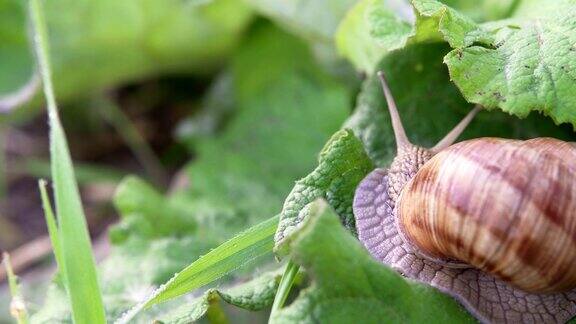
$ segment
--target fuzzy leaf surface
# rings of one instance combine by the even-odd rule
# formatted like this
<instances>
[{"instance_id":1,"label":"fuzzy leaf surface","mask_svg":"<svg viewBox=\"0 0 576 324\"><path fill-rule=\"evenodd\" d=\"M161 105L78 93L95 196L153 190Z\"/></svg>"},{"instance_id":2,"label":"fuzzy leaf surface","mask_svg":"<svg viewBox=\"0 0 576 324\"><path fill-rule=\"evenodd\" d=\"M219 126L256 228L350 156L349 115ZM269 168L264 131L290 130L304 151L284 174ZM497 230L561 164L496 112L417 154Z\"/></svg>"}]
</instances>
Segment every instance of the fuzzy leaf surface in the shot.
<instances>
[{"instance_id":1,"label":"fuzzy leaf surface","mask_svg":"<svg viewBox=\"0 0 576 324\"><path fill-rule=\"evenodd\" d=\"M320 153L318 165L313 171L304 178L297 181L284 203L278 228L275 239L276 243L275 251L281 255L286 252L286 244L291 232L297 229L305 218L309 215L310 211L307 207L311 202L319 198L325 198L333 206L340 216L343 222L349 229L354 230L354 219L351 207L354 192L358 183L370 171L374 168L373 163L366 154L361 142L356 138L351 130L345 129L334 134Z\"/></svg>"}]
</instances>

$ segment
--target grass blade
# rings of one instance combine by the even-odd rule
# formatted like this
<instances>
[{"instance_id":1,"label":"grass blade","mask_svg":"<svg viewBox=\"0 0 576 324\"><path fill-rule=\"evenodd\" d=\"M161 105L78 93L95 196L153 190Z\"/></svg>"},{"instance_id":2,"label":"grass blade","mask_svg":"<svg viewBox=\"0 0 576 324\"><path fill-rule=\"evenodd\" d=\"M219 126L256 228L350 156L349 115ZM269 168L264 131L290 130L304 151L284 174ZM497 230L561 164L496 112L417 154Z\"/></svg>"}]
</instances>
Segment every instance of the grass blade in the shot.
<instances>
[{"instance_id":1,"label":"grass blade","mask_svg":"<svg viewBox=\"0 0 576 324\"><path fill-rule=\"evenodd\" d=\"M34 45L39 68L42 79L47 106L50 129L50 143L52 176L54 185L55 201L58 221L61 261L59 268L63 271L67 289L71 301L73 318L75 323L87 323L94 324L105 323L105 313L98 283L94 258L92 253L90 239L75 177L72 163L64 131L59 118L52 84L46 26L43 14L41 0L29 0L29 7L34 34Z\"/></svg>"},{"instance_id":2,"label":"grass blade","mask_svg":"<svg viewBox=\"0 0 576 324\"><path fill-rule=\"evenodd\" d=\"M153 294L130 310L119 319L115 324L121 324L128 323L139 312L143 309L189 292L201 287L214 281L260 256L272 251L274 240L274 235L279 221L279 217L275 216L239 234L211 251L194 262L177 274L165 284L156 290Z\"/></svg>"},{"instance_id":3,"label":"grass blade","mask_svg":"<svg viewBox=\"0 0 576 324\"><path fill-rule=\"evenodd\" d=\"M143 136L130 119L114 101L102 98L96 101L97 109L103 116L114 128L128 146L151 179L155 184L163 188L167 187L169 177L160 160Z\"/></svg>"},{"instance_id":4,"label":"grass blade","mask_svg":"<svg viewBox=\"0 0 576 324\"><path fill-rule=\"evenodd\" d=\"M28 315L23 297L20 291L20 287L19 285L17 276L14 274L10 260L10 257L8 253L3 253L3 261L5 265L6 271L8 278L9 287L12 298L10 305L10 311L12 316L16 319L18 324L28 324Z\"/></svg>"},{"instance_id":5,"label":"grass blade","mask_svg":"<svg viewBox=\"0 0 576 324\"><path fill-rule=\"evenodd\" d=\"M39 188L41 196L42 203L46 221L49 235L56 260L58 267L61 267L64 263L62 254L61 249L60 241L57 224L51 204L47 193L46 186L47 184L45 180L39 180ZM65 275L61 268L59 272L63 275Z\"/></svg>"}]
</instances>

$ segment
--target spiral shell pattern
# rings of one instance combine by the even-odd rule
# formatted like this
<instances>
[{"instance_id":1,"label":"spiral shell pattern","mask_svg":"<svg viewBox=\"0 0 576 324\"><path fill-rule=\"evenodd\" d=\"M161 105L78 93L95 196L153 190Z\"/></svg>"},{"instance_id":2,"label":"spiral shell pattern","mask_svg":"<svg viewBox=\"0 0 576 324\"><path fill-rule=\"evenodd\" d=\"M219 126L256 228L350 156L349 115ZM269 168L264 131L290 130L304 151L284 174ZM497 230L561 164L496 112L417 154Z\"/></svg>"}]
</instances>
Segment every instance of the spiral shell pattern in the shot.
<instances>
[{"instance_id":1,"label":"spiral shell pattern","mask_svg":"<svg viewBox=\"0 0 576 324\"><path fill-rule=\"evenodd\" d=\"M494 138L483 138L459 143L437 154L421 168L403 190L396 209L398 226L405 239L418 248L424 255L436 260L459 261L482 270L525 291L542 293L566 291L576 286L576 148L568 143L550 138L541 138L525 141L510 140Z\"/></svg>"}]
</instances>

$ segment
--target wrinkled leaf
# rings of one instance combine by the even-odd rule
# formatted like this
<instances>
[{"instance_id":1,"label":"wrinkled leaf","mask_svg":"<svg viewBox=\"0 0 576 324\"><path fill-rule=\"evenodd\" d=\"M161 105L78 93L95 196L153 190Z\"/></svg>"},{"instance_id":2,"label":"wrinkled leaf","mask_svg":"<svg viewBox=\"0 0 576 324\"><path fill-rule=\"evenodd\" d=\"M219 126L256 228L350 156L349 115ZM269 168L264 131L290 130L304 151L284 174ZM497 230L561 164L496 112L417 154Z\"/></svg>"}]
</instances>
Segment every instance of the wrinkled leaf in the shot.
<instances>
[{"instance_id":1,"label":"wrinkled leaf","mask_svg":"<svg viewBox=\"0 0 576 324\"><path fill-rule=\"evenodd\" d=\"M313 171L304 178L297 181L284 203L278 228L275 239L276 243L275 249L277 253L282 254L286 253L286 245L291 233L299 227L302 222L311 213L307 207L311 202L319 198L325 198L333 207L340 216L343 222L350 230L354 230L354 218L352 212L352 200L356 186L365 175L374 168L372 161L368 158L360 141L354 135L352 131L345 129L334 134L320 153L318 165Z\"/></svg>"},{"instance_id":2,"label":"wrinkled leaf","mask_svg":"<svg viewBox=\"0 0 576 324\"><path fill-rule=\"evenodd\" d=\"M477 44L478 35L472 39L473 45L455 49L446 56L445 61L449 68L451 77L469 102L479 103L490 108L497 107L508 113L523 117L534 111L538 111L552 118L557 124L570 123L576 128L576 101L573 96L576 91L576 77L572 73L576 67L576 6L576 2L567 0L554 3L546 2L547 9L534 8L532 12L521 11L522 15L518 14L504 25L500 23L484 27L493 35L495 47Z\"/></svg>"},{"instance_id":3,"label":"wrinkled leaf","mask_svg":"<svg viewBox=\"0 0 576 324\"><path fill-rule=\"evenodd\" d=\"M362 323L475 323L474 319L461 308L456 301L431 287L408 281L397 273L374 260L360 243L341 225L337 215L326 205L324 212L315 214L305 220L299 229L290 234L289 246L291 259L303 267L313 279L311 285L302 291L293 303L278 311L271 321L273 323L317 323L319 319L327 323L351 323L361 319ZM326 204L320 201L313 204Z\"/></svg>"},{"instance_id":4,"label":"wrinkled leaf","mask_svg":"<svg viewBox=\"0 0 576 324\"><path fill-rule=\"evenodd\" d=\"M489 44L491 40L475 22L451 8L435 0L416 0L412 1L413 13L408 11L404 7L396 8L389 3L385 3L379 0L362 0L349 14L340 27L337 40L340 52L350 59L358 68L372 74L376 65L385 53L414 43L446 40L454 47L469 45L473 41L482 41ZM365 58L366 52L374 54ZM348 41L355 38L355 44ZM474 37L479 34L483 37Z\"/></svg>"},{"instance_id":5,"label":"wrinkled leaf","mask_svg":"<svg viewBox=\"0 0 576 324\"><path fill-rule=\"evenodd\" d=\"M339 36L344 37L355 31L363 36L358 47L367 51L350 50L343 41L340 49L360 68L373 73L374 56L411 44L434 41L446 41L453 49L445 58L451 77L469 102L479 103L488 108L499 108L506 112L525 118L533 110L539 111L552 118L557 124L567 122L576 125L576 105L570 94L576 90L576 81L569 72L574 68L570 65L576 58L576 51L571 40L576 34L576 5L570 0L541 3L541 6L534 5L535 1L528 1L526 5L516 9L511 19L479 24L458 11L435 0L413 0L416 20L412 28L399 28L396 16L379 1L373 0L355 13L354 23L349 22L340 29ZM368 58L362 57L364 53L377 53ZM360 15L364 16L364 20L359 19Z\"/></svg>"}]
</instances>

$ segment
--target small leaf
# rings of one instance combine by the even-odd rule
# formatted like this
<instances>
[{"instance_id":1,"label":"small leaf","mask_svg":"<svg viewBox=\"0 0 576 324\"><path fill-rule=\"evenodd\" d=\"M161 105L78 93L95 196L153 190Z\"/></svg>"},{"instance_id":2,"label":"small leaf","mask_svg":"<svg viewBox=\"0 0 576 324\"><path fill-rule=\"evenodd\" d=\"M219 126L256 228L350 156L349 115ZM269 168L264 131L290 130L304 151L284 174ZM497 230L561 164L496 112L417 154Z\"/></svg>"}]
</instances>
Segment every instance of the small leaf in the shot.
<instances>
[{"instance_id":1,"label":"small leaf","mask_svg":"<svg viewBox=\"0 0 576 324\"><path fill-rule=\"evenodd\" d=\"M120 183L117 188L114 197L114 202L115 206L123 218L123 222L112 229L110 235L113 242L118 244L127 239L130 234L137 234L143 237L150 238L189 233L193 233L197 226L195 219L182 217L186 212L177 206L173 201L168 199L143 180L134 176L129 176Z\"/></svg>"},{"instance_id":2,"label":"small leaf","mask_svg":"<svg viewBox=\"0 0 576 324\"><path fill-rule=\"evenodd\" d=\"M368 158L360 141L356 138L351 130L346 129L335 133L325 146L320 153L318 165L315 170L302 179L298 180L285 201L281 214L279 226L275 238L275 252L281 255L286 252L286 242L291 232L295 230L308 215L310 210L306 206L311 202L319 198L326 198L337 211L345 225L350 229L354 230L354 220L351 208L354 190L361 179L374 168L372 161Z\"/></svg>"},{"instance_id":3,"label":"small leaf","mask_svg":"<svg viewBox=\"0 0 576 324\"><path fill-rule=\"evenodd\" d=\"M406 3L408 15L405 18L398 15L390 8L381 5L381 1L371 0L362 0L357 3L346 15L339 25L336 37L336 45L338 50L341 55L349 59L357 69L371 74L375 72L375 68L378 63L386 52L402 47L405 43L407 39L406 35L410 32L411 28L410 21L414 19L410 8ZM374 35L379 29L385 29L388 31L385 36L378 39L378 35ZM373 28L371 24L372 20L377 20L378 28Z\"/></svg>"},{"instance_id":4,"label":"small leaf","mask_svg":"<svg viewBox=\"0 0 576 324\"><path fill-rule=\"evenodd\" d=\"M321 200L312 204L324 205L324 212L311 214L298 229L290 234L289 245L291 259L305 269L313 279L311 285L302 291L292 304L280 310L271 319L270 323L317 323L319 319L327 323L352 323L361 319L362 323L472 323L476 321L460 307L457 302L434 288L406 280L399 274L381 264L370 256L363 246L346 230L342 227L336 214Z\"/></svg>"}]
</instances>

